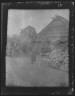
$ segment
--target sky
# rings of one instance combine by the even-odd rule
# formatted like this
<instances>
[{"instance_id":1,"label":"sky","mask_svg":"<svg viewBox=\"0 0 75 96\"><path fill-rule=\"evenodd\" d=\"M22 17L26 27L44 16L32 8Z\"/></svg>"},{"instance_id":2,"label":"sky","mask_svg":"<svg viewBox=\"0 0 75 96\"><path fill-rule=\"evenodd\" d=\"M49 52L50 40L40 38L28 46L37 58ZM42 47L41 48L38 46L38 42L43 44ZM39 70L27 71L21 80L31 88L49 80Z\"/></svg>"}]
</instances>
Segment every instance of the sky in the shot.
<instances>
[{"instance_id":1,"label":"sky","mask_svg":"<svg viewBox=\"0 0 75 96\"><path fill-rule=\"evenodd\" d=\"M52 21L52 17L56 16L54 15L59 15L67 19L68 21L69 19L69 10L67 9L61 9L63 10L59 9L55 10L48 9L44 9L36 10L37 9L33 10L25 9L26 10L20 9L15 10L17 9L9 9L8 12L8 18L7 29L7 33L9 36L13 36L14 34L18 34L22 31L19 29L22 29L28 26L33 26L36 30L37 34L38 33L46 26L48 25L46 24L48 24Z\"/></svg>"}]
</instances>

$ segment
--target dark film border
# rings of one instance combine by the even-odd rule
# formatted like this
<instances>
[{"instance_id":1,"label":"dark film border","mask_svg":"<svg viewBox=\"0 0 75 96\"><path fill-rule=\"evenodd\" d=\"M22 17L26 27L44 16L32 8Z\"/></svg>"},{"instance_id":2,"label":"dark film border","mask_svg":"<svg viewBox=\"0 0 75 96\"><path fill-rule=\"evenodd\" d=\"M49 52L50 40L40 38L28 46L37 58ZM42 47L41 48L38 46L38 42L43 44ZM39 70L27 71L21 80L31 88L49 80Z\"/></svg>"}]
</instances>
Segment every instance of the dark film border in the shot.
<instances>
[{"instance_id":1,"label":"dark film border","mask_svg":"<svg viewBox=\"0 0 75 96\"><path fill-rule=\"evenodd\" d=\"M2 94L14 94L12 95L19 94L27 94L31 95L31 94L35 95L38 94L43 95L41 94L56 95L73 95L74 93L74 2L72 2L68 0L69 1L33 1L17 2L11 2L5 3L7 2L2 3L1 17L2 17L1 25L2 41L1 62L1 90ZM8 10L10 9L36 9L34 10L39 9L69 9L70 13L70 17L68 18L70 18L69 29L69 47L68 45L69 49L69 87L60 87L62 88L58 87L37 87L39 88L35 87L34 88L32 87L6 87L5 84L5 75L6 75L5 71L6 73L5 69L6 71L5 66L6 68L5 63L6 50L7 36L7 26L8 14Z\"/></svg>"}]
</instances>

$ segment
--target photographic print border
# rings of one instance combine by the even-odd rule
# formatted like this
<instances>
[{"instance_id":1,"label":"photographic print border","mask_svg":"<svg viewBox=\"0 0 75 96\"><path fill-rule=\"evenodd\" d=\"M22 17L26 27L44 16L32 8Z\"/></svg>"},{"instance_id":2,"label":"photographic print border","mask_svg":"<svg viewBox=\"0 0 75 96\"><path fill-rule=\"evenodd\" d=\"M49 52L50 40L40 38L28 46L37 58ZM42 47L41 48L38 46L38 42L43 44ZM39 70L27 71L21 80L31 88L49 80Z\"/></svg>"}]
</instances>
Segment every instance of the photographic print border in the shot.
<instances>
[{"instance_id":1,"label":"photographic print border","mask_svg":"<svg viewBox=\"0 0 75 96\"><path fill-rule=\"evenodd\" d=\"M54 0L56 1L33 1L17 2L12 2L2 3L1 6L2 4L1 9L1 37L2 35L1 42L2 43L1 50L1 94L6 95L6 94L8 95L12 94L11 95L19 94L17 95L21 94L22 96L22 94L26 95L24 94L29 95L46 95L44 94L49 95L73 95L74 93L74 2L67 0L69 1L58 1ZM69 47L68 45L69 49L69 87L60 87L62 88L58 87L7 87L5 86L5 82L6 78L5 77L6 67L5 62L6 64L5 60L6 52L7 34L7 26L8 10L10 9L69 9L70 12L69 17L70 21L69 26Z\"/></svg>"}]
</instances>

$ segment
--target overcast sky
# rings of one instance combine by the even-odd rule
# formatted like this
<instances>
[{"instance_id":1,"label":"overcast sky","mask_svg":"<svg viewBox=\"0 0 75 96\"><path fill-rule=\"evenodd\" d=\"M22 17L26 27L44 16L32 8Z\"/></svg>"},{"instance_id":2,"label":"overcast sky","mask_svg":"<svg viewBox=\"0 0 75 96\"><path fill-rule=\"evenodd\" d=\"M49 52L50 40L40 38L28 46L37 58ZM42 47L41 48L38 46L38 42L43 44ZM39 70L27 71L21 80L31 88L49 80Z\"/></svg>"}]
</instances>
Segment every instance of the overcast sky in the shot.
<instances>
[{"instance_id":1,"label":"overcast sky","mask_svg":"<svg viewBox=\"0 0 75 96\"><path fill-rule=\"evenodd\" d=\"M51 22L52 18L50 18L56 16L54 15L59 15L67 19L68 21L69 19L69 10L68 9L64 10L66 9L60 10L61 9L55 10L48 10L50 9L45 10L41 9L42 10L28 10L30 9L26 10L17 10L19 9L15 10L11 9L8 11L8 22L7 31L8 35L12 36L14 34L19 34L20 33L20 29L24 28L31 25L32 26L36 28L36 32L38 33L39 32L50 22Z\"/></svg>"}]
</instances>

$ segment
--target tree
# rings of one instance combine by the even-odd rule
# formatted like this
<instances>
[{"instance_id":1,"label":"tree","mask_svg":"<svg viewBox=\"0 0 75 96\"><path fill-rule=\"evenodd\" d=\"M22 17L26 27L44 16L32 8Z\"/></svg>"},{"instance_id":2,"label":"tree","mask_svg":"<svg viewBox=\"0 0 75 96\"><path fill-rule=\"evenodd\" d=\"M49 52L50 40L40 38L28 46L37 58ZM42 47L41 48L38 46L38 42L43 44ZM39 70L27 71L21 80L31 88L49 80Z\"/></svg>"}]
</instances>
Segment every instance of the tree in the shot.
<instances>
[{"instance_id":1,"label":"tree","mask_svg":"<svg viewBox=\"0 0 75 96\"><path fill-rule=\"evenodd\" d=\"M34 44L33 43L30 39L26 40L26 38L20 36L14 35L12 37L8 37L7 40L6 54L8 56L23 56L31 53L32 49Z\"/></svg>"},{"instance_id":2,"label":"tree","mask_svg":"<svg viewBox=\"0 0 75 96\"><path fill-rule=\"evenodd\" d=\"M20 45L21 47L19 37L15 35L15 36L12 37L8 37L7 40L7 46L6 50L7 56L19 56L20 54Z\"/></svg>"},{"instance_id":3,"label":"tree","mask_svg":"<svg viewBox=\"0 0 75 96\"><path fill-rule=\"evenodd\" d=\"M24 51L26 49L27 53L30 54L32 53L33 48L35 44L35 39L37 38L37 34L35 28L31 26L27 26L26 28L22 29L21 34L21 40L23 43L25 47L28 47L26 48L24 49L24 47L23 47Z\"/></svg>"}]
</instances>

